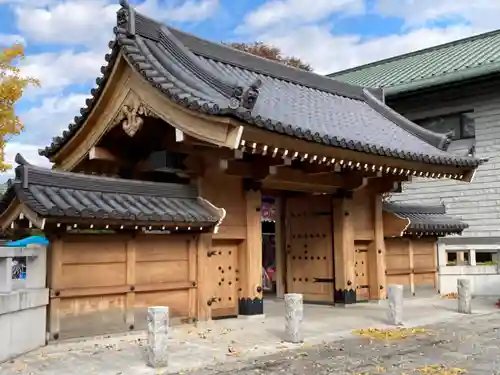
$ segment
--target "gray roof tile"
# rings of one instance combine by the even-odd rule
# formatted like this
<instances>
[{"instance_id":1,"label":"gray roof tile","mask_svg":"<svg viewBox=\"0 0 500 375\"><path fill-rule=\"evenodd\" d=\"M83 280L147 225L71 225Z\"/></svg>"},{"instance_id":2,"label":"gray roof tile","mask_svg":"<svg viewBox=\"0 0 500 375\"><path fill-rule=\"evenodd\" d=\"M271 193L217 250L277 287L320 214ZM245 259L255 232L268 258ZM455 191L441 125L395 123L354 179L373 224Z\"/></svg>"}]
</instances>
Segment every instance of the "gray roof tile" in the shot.
<instances>
[{"instance_id":1,"label":"gray roof tile","mask_svg":"<svg viewBox=\"0 0 500 375\"><path fill-rule=\"evenodd\" d=\"M351 150L432 164L451 165L462 167L477 167L482 161L472 157L461 157L445 152L450 142L446 136L430 132L409 121L386 106L377 98L381 96L381 91L372 91L244 53L218 43L211 42L163 25L138 13L125 1L121 1L123 7L119 10L117 25L115 29L116 41L111 43L112 51L107 57L108 65L102 69L103 77L97 81L97 86L82 113L61 137L56 137L50 146L40 152L50 158L67 142L83 123L102 91L119 51L123 51L125 57L148 81L172 100L191 109L215 115L233 116L257 127L311 141Z\"/></svg>"},{"instance_id":2,"label":"gray roof tile","mask_svg":"<svg viewBox=\"0 0 500 375\"><path fill-rule=\"evenodd\" d=\"M461 221L460 219L446 215L445 205L435 206L412 205L390 202L386 202L384 205L384 211L393 213L400 217L411 220L406 232L411 233L428 233L461 234L463 230L469 228L468 224Z\"/></svg>"},{"instance_id":3,"label":"gray roof tile","mask_svg":"<svg viewBox=\"0 0 500 375\"><path fill-rule=\"evenodd\" d=\"M10 180L8 189L0 201L0 212L4 211L16 196L32 210L43 217L65 218L104 219L132 222L173 223L191 225L200 224L209 225L217 223L220 219L199 202L196 188L191 185L147 182L87 175L69 172L59 172L30 165L19 154L15 159L20 165L15 169L16 175L15 180Z\"/></svg>"}]
</instances>

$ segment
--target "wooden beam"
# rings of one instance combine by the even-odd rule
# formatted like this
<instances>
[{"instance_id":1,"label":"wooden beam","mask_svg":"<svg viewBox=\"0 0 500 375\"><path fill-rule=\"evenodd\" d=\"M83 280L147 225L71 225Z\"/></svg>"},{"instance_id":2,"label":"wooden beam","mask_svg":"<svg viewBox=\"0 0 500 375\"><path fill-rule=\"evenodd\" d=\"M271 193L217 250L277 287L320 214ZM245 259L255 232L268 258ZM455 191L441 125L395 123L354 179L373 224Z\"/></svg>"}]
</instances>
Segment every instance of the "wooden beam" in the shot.
<instances>
[{"instance_id":1,"label":"wooden beam","mask_svg":"<svg viewBox=\"0 0 500 375\"><path fill-rule=\"evenodd\" d=\"M64 243L58 235L56 238L50 240L49 253L50 264L48 278L50 290L56 292L56 298L50 299L48 318L48 331L50 339L58 340L60 337L60 316L61 312L60 303L60 297L57 295L57 291L63 287L63 273L62 275Z\"/></svg>"},{"instance_id":2,"label":"wooden beam","mask_svg":"<svg viewBox=\"0 0 500 375\"><path fill-rule=\"evenodd\" d=\"M368 270L369 282L370 300L380 300L385 299L386 295L386 252L384 234L383 211L383 204L382 195L377 194L372 197L373 206L374 239L370 244L368 248Z\"/></svg>"},{"instance_id":3,"label":"wooden beam","mask_svg":"<svg viewBox=\"0 0 500 375\"><path fill-rule=\"evenodd\" d=\"M185 140L185 136L183 132L181 130L177 129L175 129L175 141L178 142L183 142Z\"/></svg>"},{"instance_id":4,"label":"wooden beam","mask_svg":"<svg viewBox=\"0 0 500 375\"><path fill-rule=\"evenodd\" d=\"M246 240L241 243L239 247L239 263L241 279L239 299L239 314L248 316L253 315L259 315L263 314L262 264L262 229L260 209L261 209L261 195L260 191L250 190L245 192L246 208Z\"/></svg>"},{"instance_id":5,"label":"wooden beam","mask_svg":"<svg viewBox=\"0 0 500 375\"><path fill-rule=\"evenodd\" d=\"M98 160L115 162L119 162L120 160L119 158L110 151L104 148L96 146L93 146L89 151L88 156L89 160Z\"/></svg>"},{"instance_id":6,"label":"wooden beam","mask_svg":"<svg viewBox=\"0 0 500 375\"><path fill-rule=\"evenodd\" d=\"M126 306L125 317L127 327L132 331L135 327L135 295L136 273L135 275L136 267L136 247L135 236L132 236L126 243L126 282L130 289L126 293L126 297L125 302Z\"/></svg>"},{"instance_id":7,"label":"wooden beam","mask_svg":"<svg viewBox=\"0 0 500 375\"><path fill-rule=\"evenodd\" d=\"M262 181L264 185L269 186L274 185L271 183L284 183L290 187L295 184L298 187L302 187L301 191L335 192L336 189L351 190L356 190L366 185L366 180L360 173L349 173L343 174L331 172L327 174L322 174L310 175L299 169L284 167L277 168L276 166L269 166L269 175Z\"/></svg>"},{"instance_id":8,"label":"wooden beam","mask_svg":"<svg viewBox=\"0 0 500 375\"><path fill-rule=\"evenodd\" d=\"M192 236L188 241L188 280L192 281L196 280L197 274L197 240L196 236ZM188 290L188 317L194 321L197 319L197 291L194 287Z\"/></svg>"},{"instance_id":9,"label":"wooden beam","mask_svg":"<svg viewBox=\"0 0 500 375\"><path fill-rule=\"evenodd\" d=\"M383 211L382 215L383 229L384 237L402 237L404 233L410 224L410 220L405 218L400 217L395 214L388 212Z\"/></svg>"},{"instance_id":10,"label":"wooden beam","mask_svg":"<svg viewBox=\"0 0 500 375\"><path fill-rule=\"evenodd\" d=\"M285 236L284 213L284 198L280 196L275 199L276 218L275 225L275 245L276 283L276 294L277 298L284 298L285 290L286 263L285 244Z\"/></svg>"},{"instance_id":11,"label":"wooden beam","mask_svg":"<svg viewBox=\"0 0 500 375\"><path fill-rule=\"evenodd\" d=\"M415 287L414 266L415 268L414 261L414 256L413 239L409 238L407 239L408 249L408 255L409 267L411 271L409 275L410 280L410 288L412 296L415 296Z\"/></svg>"},{"instance_id":12,"label":"wooden beam","mask_svg":"<svg viewBox=\"0 0 500 375\"><path fill-rule=\"evenodd\" d=\"M238 160L220 159L218 166L219 171L229 175L231 175L258 180L265 178L269 174L268 165L259 165L255 163L247 162Z\"/></svg>"},{"instance_id":13,"label":"wooden beam","mask_svg":"<svg viewBox=\"0 0 500 375\"><path fill-rule=\"evenodd\" d=\"M207 321L211 319L211 309L207 302L212 295L210 276L209 267L209 257L208 255L212 246L212 234L202 234L198 236L196 245L197 261L197 279L196 283L197 287L197 319L200 321Z\"/></svg>"},{"instance_id":14,"label":"wooden beam","mask_svg":"<svg viewBox=\"0 0 500 375\"><path fill-rule=\"evenodd\" d=\"M344 198L333 199L333 225L334 247L335 286L335 302L342 304L351 304L356 303L356 287L355 264L355 242L354 215L352 204L352 199Z\"/></svg>"}]
</instances>

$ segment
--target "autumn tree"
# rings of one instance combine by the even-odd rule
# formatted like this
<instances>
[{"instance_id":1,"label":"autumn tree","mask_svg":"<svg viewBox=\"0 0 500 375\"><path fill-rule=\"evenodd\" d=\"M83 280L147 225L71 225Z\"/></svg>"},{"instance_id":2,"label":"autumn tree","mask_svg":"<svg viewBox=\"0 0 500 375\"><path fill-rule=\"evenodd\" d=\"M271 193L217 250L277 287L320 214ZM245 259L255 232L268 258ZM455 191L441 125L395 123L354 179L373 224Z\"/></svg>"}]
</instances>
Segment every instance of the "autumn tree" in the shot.
<instances>
[{"instance_id":1,"label":"autumn tree","mask_svg":"<svg viewBox=\"0 0 500 375\"><path fill-rule=\"evenodd\" d=\"M282 63L286 65L302 69L306 71L312 71L312 67L307 63L296 57L288 56L284 56L279 48L271 45L266 44L262 42L254 42L252 43L228 43L227 45L231 47L251 54Z\"/></svg>"},{"instance_id":2,"label":"autumn tree","mask_svg":"<svg viewBox=\"0 0 500 375\"><path fill-rule=\"evenodd\" d=\"M24 57L24 46L21 44L17 44L0 51L0 171L5 171L11 167L5 160L5 146L12 136L20 133L23 129L23 125L21 120L16 114L15 105L21 98L25 89L28 85L39 85L38 81L32 78L22 76L18 66L19 61Z\"/></svg>"}]
</instances>

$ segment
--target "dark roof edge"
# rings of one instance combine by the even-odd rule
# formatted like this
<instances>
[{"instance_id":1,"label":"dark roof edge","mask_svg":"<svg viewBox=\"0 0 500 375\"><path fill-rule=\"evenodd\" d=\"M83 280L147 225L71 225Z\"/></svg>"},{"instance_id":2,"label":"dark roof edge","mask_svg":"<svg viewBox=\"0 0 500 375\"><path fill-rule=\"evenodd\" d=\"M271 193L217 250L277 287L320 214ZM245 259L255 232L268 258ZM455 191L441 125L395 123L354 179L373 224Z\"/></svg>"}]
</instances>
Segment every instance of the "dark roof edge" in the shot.
<instances>
[{"instance_id":1,"label":"dark roof edge","mask_svg":"<svg viewBox=\"0 0 500 375\"><path fill-rule=\"evenodd\" d=\"M343 75L353 72L359 71L364 69L378 66L387 63L419 55L423 53L439 50L445 48L466 42L484 38L500 33L500 29L487 32L456 40L422 49L395 56L350 68L335 72L327 74L327 76L332 78Z\"/></svg>"},{"instance_id":2,"label":"dark roof edge","mask_svg":"<svg viewBox=\"0 0 500 375\"><path fill-rule=\"evenodd\" d=\"M444 135L433 132L423 128L412 122L386 105L368 90L364 89L363 91L366 98L366 103L376 111L381 114L389 120L393 122L406 131L412 134L427 143L441 150L446 151L451 143L451 134Z\"/></svg>"},{"instance_id":3,"label":"dark roof edge","mask_svg":"<svg viewBox=\"0 0 500 375\"><path fill-rule=\"evenodd\" d=\"M56 182L60 182L62 187L83 190L115 193L119 193L119 187L123 186L128 188L123 190L126 193L140 195L168 196L172 198L195 198L199 196L195 185L181 185L187 191L177 196L174 194L166 194L166 191L179 191L179 184L131 180L127 179L99 176L82 174L73 172L57 171L33 165L27 162L22 155L16 154L15 161L19 164L15 169L15 181L19 181L23 183L59 187ZM138 190L132 193L128 189L136 187Z\"/></svg>"},{"instance_id":4,"label":"dark roof edge","mask_svg":"<svg viewBox=\"0 0 500 375\"><path fill-rule=\"evenodd\" d=\"M405 93L442 85L453 83L481 77L500 72L500 62L498 62L493 64L472 68L443 75L431 77L425 79L393 86L388 86L384 88L386 96L393 96L399 94Z\"/></svg>"},{"instance_id":5,"label":"dark roof edge","mask_svg":"<svg viewBox=\"0 0 500 375\"><path fill-rule=\"evenodd\" d=\"M405 213L428 214L446 214L446 209L444 204L438 205L426 205L408 204L396 202L384 202L383 209L388 212L397 213Z\"/></svg>"}]
</instances>

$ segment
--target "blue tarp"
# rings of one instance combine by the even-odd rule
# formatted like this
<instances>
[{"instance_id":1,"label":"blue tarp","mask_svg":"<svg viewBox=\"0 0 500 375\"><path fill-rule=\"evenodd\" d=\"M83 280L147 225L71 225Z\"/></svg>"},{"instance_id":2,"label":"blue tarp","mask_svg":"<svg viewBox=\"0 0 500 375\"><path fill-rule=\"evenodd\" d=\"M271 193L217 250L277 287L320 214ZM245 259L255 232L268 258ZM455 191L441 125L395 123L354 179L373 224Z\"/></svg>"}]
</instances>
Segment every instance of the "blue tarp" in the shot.
<instances>
[{"instance_id":1,"label":"blue tarp","mask_svg":"<svg viewBox=\"0 0 500 375\"><path fill-rule=\"evenodd\" d=\"M6 244L7 247L26 247L29 245L37 244L45 246L49 246L49 242L45 237L39 236L31 236L20 240L15 241L11 241Z\"/></svg>"}]
</instances>

